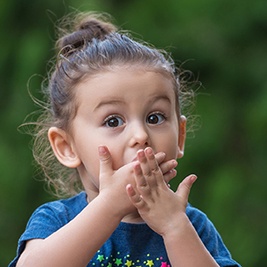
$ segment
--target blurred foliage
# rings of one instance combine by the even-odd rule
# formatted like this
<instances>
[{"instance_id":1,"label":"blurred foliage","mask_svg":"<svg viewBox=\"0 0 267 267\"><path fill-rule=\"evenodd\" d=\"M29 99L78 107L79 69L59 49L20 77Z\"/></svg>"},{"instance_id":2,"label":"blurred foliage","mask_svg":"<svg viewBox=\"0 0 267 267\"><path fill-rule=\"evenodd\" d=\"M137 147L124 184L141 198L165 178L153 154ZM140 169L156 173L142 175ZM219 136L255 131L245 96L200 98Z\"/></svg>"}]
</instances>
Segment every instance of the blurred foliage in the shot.
<instances>
[{"instance_id":1,"label":"blurred foliage","mask_svg":"<svg viewBox=\"0 0 267 267\"><path fill-rule=\"evenodd\" d=\"M18 239L25 227L26 222L35 208L43 203L53 199L44 189L42 183L36 180L39 176L34 173L31 151L29 147L30 137L19 133L17 128L24 120L27 115L36 109L27 92L28 86L33 95L39 95L42 77L46 75L49 59L53 56L54 32L54 23L64 15L75 10L94 10L108 12L115 18L115 22L124 29L131 30L138 37L172 53L178 65L184 62L183 67L192 70L202 83L197 92L198 96L195 111L201 117L201 128L193 134L189 134L184 158L179 161L178 178L171 186L176 187L178 182L189 173L194 172L200 177L191 192L190 202L207 213L216 226L235 259L245 266L265 266L267 241L267 197L265 190L267 185L266 172L267 144L266 140L267 128L267 0L244 1L216 0L195 0L189 1L181 0L149 1L133 0L70 0L58 1L50 0L42 1L10 0L0 2L0 65L0 119L1 123L0 138L0 168L1 172L0 187L0 266L5 266L14 257Z\"/></svg>"}]
</instances>

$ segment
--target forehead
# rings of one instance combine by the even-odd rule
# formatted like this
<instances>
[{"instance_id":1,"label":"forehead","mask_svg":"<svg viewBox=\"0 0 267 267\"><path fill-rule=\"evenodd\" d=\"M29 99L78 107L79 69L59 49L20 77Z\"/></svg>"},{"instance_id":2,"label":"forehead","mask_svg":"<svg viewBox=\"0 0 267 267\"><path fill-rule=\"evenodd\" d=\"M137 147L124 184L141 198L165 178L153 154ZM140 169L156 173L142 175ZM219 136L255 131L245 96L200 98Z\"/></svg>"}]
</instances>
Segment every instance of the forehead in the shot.
<instances>
[{"instance_id":1,"label":"forehead","mask_svg":"<svg viewBox=\"0 0 267 267\"><path fill-rule=\"evenodd\" d=\"M112 69L103 71L85 78L77 87L76 98L80 103L85 99L90 99L91 104L96 104L92 102L100 102L104 98L108 100L110 98L122 98L129 102L136 101L146 101L147 98L154 98L160 96L169 97L174 102L176 98L175 90L173 80L170 76L160 71L142 69L135 67L113 67Z\"/></svg>"},{"instance_id":2,"label":"forehead","mask_svg":"<svg viewBox=\"0 0 267 267\"><path fill-rule=\"evenodd\" d=\"M125 90L125 93L131 89L131 86L136 87L136 92L138 88L137 86L145 86L149 89L153 88L158 90L158 87L162 87L162 89L170 88L172 92L174 89L174 81L173 77L169 74L165 72L158 70L151 70L142 68L138 68L138 66L112 66L111 68L86 77L82 80L78 86L79 88L87 87L89 90L91 85L96 89L101 88L103 93L111 93L117 89Z\"/></svg>"}]
</instances>

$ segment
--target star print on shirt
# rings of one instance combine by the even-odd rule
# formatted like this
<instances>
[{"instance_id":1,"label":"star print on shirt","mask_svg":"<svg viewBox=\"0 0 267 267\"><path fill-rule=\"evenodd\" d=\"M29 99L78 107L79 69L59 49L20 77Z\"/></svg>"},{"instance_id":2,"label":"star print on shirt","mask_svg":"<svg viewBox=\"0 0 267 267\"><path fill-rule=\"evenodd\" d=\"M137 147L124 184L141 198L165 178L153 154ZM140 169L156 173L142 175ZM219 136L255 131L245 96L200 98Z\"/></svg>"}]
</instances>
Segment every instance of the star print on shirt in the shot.
<instances>
[{"instance_id":1,"label":"star print on shirt","mask_svg":"<svg viewBox=\"0 0 267 267\"><path fill-rule=\"evenodd\" d=\"M152 267L154 265L153 260L147 260L146 265L150 267Z\"/></svg>"},{"instance_id":2,"label":"star print on shirt","mask_svg":"<svg viewBox=\"0 0 267 267\"><path fill-rule=\"evenodd\" d=\"M120 258L116 258L115 263L117 266L121 265L122 263L122 259Z\"/></svg>"},{"instance_id":3,"label":"star print on shirt","mask_svg":"<svg viewBox=\"0 0 267 267\"><path fill-rule=\"evenodd\" d=\"M145 255L145 259L141 260L142 259L136 259L132 258L132 255L128 254L122 255L120 251L116 252L116 255L112 254L106 256L104 252L100 250L99 250L96 255L95 259L92 260L90 266L97 267L156 267L154 266L163 267L171 267L169 262L163 257L162 256L156 257L154 257L149 253Z\"/></svg>"},{"instance_id":4,"label":"star print on shirt","mask_svg":"<svg viewBox=\"0 0 267 267\"><path fill-rule=\"evenodd\" d=\"M104 255L100 255L100 253L97 258L98 261L102 262L104 259Z\"/></svg>"},{"instance_id":5,"label":"star print on shirt","mask_svg":"<svg viewBox=\"0 0 267 267\"><path fill-rule=\"evenodd\" d=\"M161 267L170 267L170 265L166 262L162 262L161 265Z\"/></svg>"},{"instance_id":6,"label":"star print on shirt","mask_svg":"<svg viewBox=\"0 0 267 267\"><path fill-rule=\"evenodd\" d=\"M127 260L125 264L127 267L129 267L133 265L132 261L131 260Z\"/></svg>"}]
</instances>

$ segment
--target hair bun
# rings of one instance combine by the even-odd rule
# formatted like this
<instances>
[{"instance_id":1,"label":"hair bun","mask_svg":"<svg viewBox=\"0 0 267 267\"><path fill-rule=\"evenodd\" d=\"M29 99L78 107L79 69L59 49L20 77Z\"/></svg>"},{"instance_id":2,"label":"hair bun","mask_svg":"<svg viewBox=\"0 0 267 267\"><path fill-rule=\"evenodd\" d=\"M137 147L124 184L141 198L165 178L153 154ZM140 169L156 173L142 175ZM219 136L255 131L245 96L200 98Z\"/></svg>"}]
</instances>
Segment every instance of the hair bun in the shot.
<instances>
[{"instance_id":1,"label":"hair bun","mask_svg":"<svg viewBox=\"0 0 267 267\"><path fill-rule=\"evenodd\" d=\"M105 17L98 15L99 16L88 14L81 17L74 19L74 30L70 33L64 35L57 41L56 46L59 51L65 56L67 56L73 53L77 50L83 48L85 44L92 41L93 39L97 39L101 40L105 39L106 35L116 31L116 27L111 23L106 21ZM66 33L66 30L62 29L62 32Z\"/></svg>"}]
</instances>

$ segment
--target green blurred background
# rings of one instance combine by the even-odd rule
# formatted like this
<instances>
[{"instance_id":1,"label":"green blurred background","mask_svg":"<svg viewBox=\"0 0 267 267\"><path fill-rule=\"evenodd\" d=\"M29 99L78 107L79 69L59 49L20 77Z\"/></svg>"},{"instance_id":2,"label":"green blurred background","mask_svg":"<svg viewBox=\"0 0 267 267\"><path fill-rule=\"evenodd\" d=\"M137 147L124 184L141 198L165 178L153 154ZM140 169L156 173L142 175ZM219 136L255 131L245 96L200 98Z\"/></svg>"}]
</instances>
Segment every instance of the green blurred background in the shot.
<instances>
[{"instance_id":1,"label":"green blurred background","mask_svg":"<svg viewBox=\"0 0 267 267\"><path fill-rule=\"evenodd\" d=\"M245 266L266 266L267 258L267 196L266 192L267 154L267 6L267 0L246 1L242 0L164 0L137 0L66 0L62 1L48 0L10 0L0 2L0 78L0 168L1 172L0 185L0 266L7 266L8 262L14 257L18 239L25 227L26 222L35 208L43 203L53 199L44 189L44 184L38 181L32 164L33 160L29 143L31 137L19 133L17 128L24 120L27 115L36 109L27 92L28 81L31 92L38 97L42 78L47 72L49 59L53 56L54 32L54 23L64 15L75 10L92 10L109 12L114 18L117 25L136 33L138 37L170 52L178 63L185 62L184 67L193 71L203 85L198 90L197 104L194 113L200 116L201 127L193 134L188 135L185 157L180 160L178 177L175 184L188 174L194 172L200 177L191 192L190 202L207 213L216 226L235 259ZM30 79L33 74L38 75Z\"/></svg>"}]
</instances>

